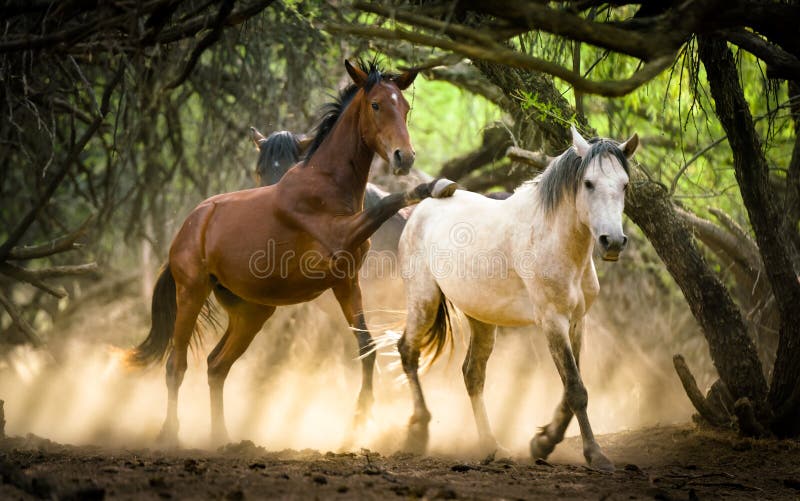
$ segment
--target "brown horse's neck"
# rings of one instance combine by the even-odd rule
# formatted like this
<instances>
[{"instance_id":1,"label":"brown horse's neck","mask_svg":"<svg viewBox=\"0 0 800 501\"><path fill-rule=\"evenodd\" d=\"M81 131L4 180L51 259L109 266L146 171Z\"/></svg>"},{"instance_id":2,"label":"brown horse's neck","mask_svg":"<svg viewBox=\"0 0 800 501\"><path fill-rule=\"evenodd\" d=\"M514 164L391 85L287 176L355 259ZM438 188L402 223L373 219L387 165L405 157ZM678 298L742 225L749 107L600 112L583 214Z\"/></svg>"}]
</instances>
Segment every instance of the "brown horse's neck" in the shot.
<instances>
[{"instance_id":1,"label":"brown horse's neck","mask_svg":"<svg viewBox=\"0 0 800 501\"><path fill-rule=\"evenodd\" d=\"M323 172L330 176L339 187L347 193L352 193L354 199L358 202L359 206L353 209L359 210L363 209L363 201L371 163L375 152L364 142L360 132L358 106L356 102L359 96L354 99L346 108L326 139L322 143L308 165Z\"/></svg>"}]
</instances>

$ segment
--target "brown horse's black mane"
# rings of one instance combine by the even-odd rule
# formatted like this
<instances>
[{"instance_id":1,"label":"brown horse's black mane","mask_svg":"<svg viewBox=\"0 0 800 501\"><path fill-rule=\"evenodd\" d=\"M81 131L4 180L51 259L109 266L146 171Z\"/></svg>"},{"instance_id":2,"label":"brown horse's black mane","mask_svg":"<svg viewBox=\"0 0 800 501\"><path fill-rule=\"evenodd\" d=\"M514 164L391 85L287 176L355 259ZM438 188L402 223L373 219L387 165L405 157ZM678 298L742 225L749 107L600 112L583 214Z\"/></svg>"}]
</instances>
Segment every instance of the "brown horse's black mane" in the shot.
<instances>
[{"instance_id":1,"label":"brown horse's black mane","mask_svg":"<svg viewBox=\"0 0 800 501\"><path fill-rule=\"evenodd\" d=\"M359 89L357 85L351 84L344 89L340 91L338 96L331 102L322 107L321 117L314 131L314 137L307 151L304 159L304 163L308 162L333 128L340 117L352 100ZM367 81L364 85L364 89L367 93L378 83L384 79L390 80L396 76L392 74L384 73L376 57L368 63L358 58L357 65L362 71L368 75Z\"/></svg>"}]
</instances>

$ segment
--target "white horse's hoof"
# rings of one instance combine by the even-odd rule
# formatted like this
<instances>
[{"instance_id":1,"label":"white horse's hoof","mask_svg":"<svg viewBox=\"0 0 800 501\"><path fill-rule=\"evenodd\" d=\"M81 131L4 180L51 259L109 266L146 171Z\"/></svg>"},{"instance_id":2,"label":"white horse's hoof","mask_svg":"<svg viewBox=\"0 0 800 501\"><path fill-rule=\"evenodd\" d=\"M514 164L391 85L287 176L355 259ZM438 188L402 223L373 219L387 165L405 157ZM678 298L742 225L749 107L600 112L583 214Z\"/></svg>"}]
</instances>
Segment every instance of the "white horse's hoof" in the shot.
<instances>
[{"instance_id":1,"label":"white horse's hoof","mask_svg":"<svg viewBox=\"0 0 800 501\"><path fill-rule=\"evenodd\" d=\"M538 433L530 440L530 452L533 459L546 459L555 448L555 444L543 433Z\"/></svg>"},{"instance_id":2,"label":"white horse's hoof","mask_svg":"<svg viewBox=\"0 0 800 501\"><path fill-rule=\"evenodd\" d=\"M588 455L587 456L587 462L589 463L589 467L593 469L609 473L613 473L615 471L615 467L612 461L607 458L603 453L598 450Z\"/></svg>"},{"instance_id":3,"label":"white horse's hoof","mask_svg":"<svg viewBox=\"0 0 800 501\"><path fill-rule=\"evenodd\" d=\"M409 425L405 444L403 448L404 452L420 455L426 454L429 438L428 422L421 423L412 421Z\"/></svg>"},{"instance_id":4,"label":"white horse's hoof","mask_svg":"<svg viewBox=\"0 0 800 501\"><path fill-rule=\"evenodd\" d=\"M435 183L431 193L432 198L444 198L452 196L458 187L458 184L446 178L442 178Z\"/></svg>"}]
</instances>

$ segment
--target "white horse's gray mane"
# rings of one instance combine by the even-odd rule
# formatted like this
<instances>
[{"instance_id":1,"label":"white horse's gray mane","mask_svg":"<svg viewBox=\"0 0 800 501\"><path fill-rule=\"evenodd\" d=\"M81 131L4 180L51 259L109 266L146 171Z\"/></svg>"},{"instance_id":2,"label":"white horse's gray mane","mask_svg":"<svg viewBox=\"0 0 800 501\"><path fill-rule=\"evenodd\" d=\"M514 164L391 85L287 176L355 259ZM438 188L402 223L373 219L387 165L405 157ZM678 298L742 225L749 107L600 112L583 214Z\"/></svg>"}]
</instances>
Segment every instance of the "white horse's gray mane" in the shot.
<instances>
[{"instance_id":1,"label":"white horse's gray mane","mask_svg":"<svg viewBox=\"0 0 800 501\"><path fill-rule=\"evenodd\" d=\"M574 147L571 147L561 155L555 158L542 174L530 181L539 185L539 192L541 203L547 213L553 212L563 200L565 196L575 196L583 178L587 167L594 159L606 155L610 155L617 159L625 171L629 174L629 165L626 157L619 147L619 142L608 139L594 138L588 141L591 147L588 153L583 157L578 156Z\"/></svg>"}]
</instances>

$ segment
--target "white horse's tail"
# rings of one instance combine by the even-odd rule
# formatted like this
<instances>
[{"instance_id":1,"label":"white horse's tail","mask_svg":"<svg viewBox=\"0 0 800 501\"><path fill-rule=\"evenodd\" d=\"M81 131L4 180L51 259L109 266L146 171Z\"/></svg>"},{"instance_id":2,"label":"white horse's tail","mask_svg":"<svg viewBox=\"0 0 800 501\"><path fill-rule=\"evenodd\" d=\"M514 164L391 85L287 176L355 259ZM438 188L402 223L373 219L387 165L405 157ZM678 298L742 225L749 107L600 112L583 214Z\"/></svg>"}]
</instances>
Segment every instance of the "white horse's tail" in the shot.
<instances>
[{"instance_id":1,"label":"white horse's tail","mask_svg":"<svg viewBox=\"0 0 800 501\"><path fill-rule=\"evenodd\" d=\"M448 346L452 348L453 344L453 339L449 308L447 299L443 295L439 304L434 322L430 329L421 336L420 343L420 352L422 356L430 359L431 364L439 357Z\"/></svg>"},{"instance_id":2,"label":"white horse's tail","mask_svg":"<svg viewBox=\"0 0 800 501\"><path fill-rule=\"evenodd\" d=\"M421 337L419 369L423 372L427 370L440 355L444 352L448 345L452 348L454 341L449 309L446 298L442 297L435 320L431 328ZM405 378L402 374L402 367L397 345L403 334L403 326L395 326L399 328L385 329L381 335L374 336L370 349L358 358L363 358L373 353L393 358L388 364L389 372L398 372L402 375L397 379L405 382Z\"/></svg>"}]
</instances>

